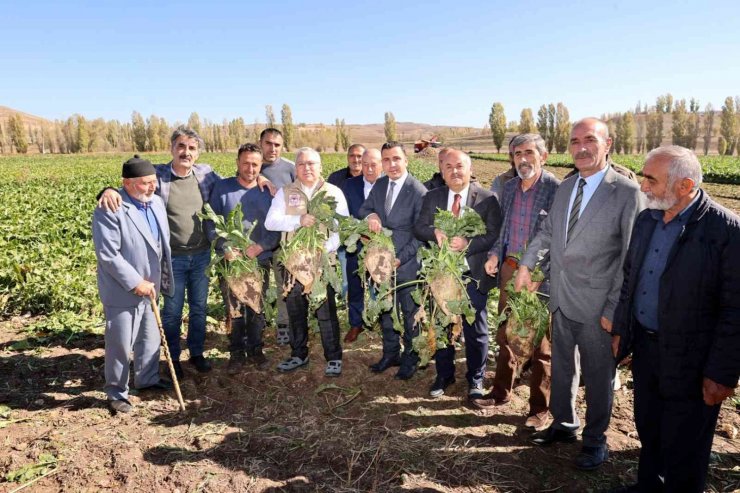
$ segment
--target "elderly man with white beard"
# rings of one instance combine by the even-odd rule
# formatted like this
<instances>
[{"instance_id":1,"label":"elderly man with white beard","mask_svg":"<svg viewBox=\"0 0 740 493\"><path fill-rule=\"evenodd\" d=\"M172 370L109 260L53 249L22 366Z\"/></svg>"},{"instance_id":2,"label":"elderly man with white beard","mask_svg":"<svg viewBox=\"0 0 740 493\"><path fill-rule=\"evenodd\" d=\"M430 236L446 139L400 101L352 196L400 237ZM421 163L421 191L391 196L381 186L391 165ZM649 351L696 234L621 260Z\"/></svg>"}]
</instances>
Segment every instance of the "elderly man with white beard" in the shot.
<instances>
[{"instance_id":1,"label":"elderly man with white beard","mask_svg":"<svg viewBox=\"0 0 740 493\"><path fill-rule=\"evenodd\" d=\"M539 229L541 223L547 215L560 182L554 175L543 169L548 157L545 141L539 134L521 134L512 139L510 147L517 176L504 184L501 199L503 222L499 237L489 252L489 258L485 265L486 272L492 276L499 274L500 295L498 309L499 314L504 310L507 300L506 285L513 277L519 265L518 258ZM540 430L547 426L549 419L550 371L551 347L549 333L536 349L531 359L532 371L530 379L530 410L524 426ZM509 402L517 370L517 360L506 338L506 322L498 327L496 338L499 350L492 391L481 399L472 400L474 407L485 409ZM547 292L548 284L547 280L539 288L540 292Z\"/></svg>"},{"instance_id":2,"label":"elderly man with white beard","mask_svg":"<svg viewBox=\"0 0 740 493\"><path fill-rule=\"evenodd\" d=\"M635 422L641 444L637 483L616 491L667 491L700 492L704 490L713 436L721 404L734 393L740 369L740 218L715 202L700 187L702 180L701 166L693 151L679 146L667 146L654 149L646 157L641 188L648 198L647 208L637 217L624 266L624 281L615 314L612 335L612 346L617 362L632 352Z\"/></svg>"}]
</instances>

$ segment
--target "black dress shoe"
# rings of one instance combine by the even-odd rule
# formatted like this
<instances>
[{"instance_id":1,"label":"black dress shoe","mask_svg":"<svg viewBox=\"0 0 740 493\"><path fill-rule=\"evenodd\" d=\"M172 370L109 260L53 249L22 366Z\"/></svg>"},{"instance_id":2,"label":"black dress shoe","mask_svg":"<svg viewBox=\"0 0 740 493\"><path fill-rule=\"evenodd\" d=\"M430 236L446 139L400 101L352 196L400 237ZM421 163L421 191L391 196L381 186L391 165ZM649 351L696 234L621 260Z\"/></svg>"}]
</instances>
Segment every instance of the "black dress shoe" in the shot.
<instances>
[{"instance_id":1,"label":"black dress shoe","mask_svg":"<svg viewBox=\"0 0 740 493\"><path fill-rule=\"evenodd\" d=\"M411 366L401 365L400 369L399 369L394 378L398 380L407 380L411 379L416 372L417 368L416 366Z\"/></svg>"},{"instance_id":2,"label":"black dress shoe","mask_svg":"<svg viewBox=\"0 0 740 493\"><path fill-rule=\"evenodd\" d=\"M184 378L184 372L182 368L181 364L179 361L175 361L174 360L173 365L177 379L179 380Z\"/></svg>"},{"instance_id":3,"label":"black dress shoe","mask_svg":"<svg viewBox=\"0 0 740 493\"><path fill-rule=\"evenodd\" d=\"M608 449L605 444L600 446L583 446L581 451L575 459L575 464L578 469L586 471L596 470L603 463L608 459Z\"/></svg>"},{"instance_id":4,"label":"black dress shoe","mask_svg":"<svg viewBox=\"0 0 740 493\"><path fill-rule=\"evenodd\" d=\"M159 380L157 383L136 389L142 391L168 391L173 389L173 384L168 380Z\"/></svg>"},{"instance_id":5,"label":"black dress shoe","mask_svg":"<svg viewBox=\"0 0 740 493\"><path fill-rule=\"evenodd\" d=\"M400 357L396 356L386 356L384 355L377 363L370 365L370 370L375 373L381 373L391 367L396 367L401 365Z\"/></svg>"},{"instance_id":6,"label":"black dress shoe","mask_svg":"<svg viewBox=\"0 0 740 493\"><path fill-rule=\"evenodd\" d=\"M212 367L209 361L202 355L197 355L199 356L194 356L190 357L189 362L195 366L196 370L201 373L211 372Z\"/></svg>"},{"instance_id":7,"label":"black dress shoe","mask_svg":"<svg viewBox=\"0 0 740 493\"><path fill-rule=\"evenodd\" d=\"M443 396L445 393L445 389L456 382L454 375L450 377L444 377L437 375L436 379L431 387L429 392L430 396L435 398Z\"/></svg>"},{"instance_id":8,"label":"black dress shoe","mask_svg":"<svg viewBox=\"0 0 740 493\"><path fill-rule=\"evenodd\" d=\"M556 442L571 443L576 441L577 437L576 433L572 431L568 431L554 428L551 426L542 431L534 433L530 436L529 441L535 445L546 446Z\"/></svg>"}]
</instances>

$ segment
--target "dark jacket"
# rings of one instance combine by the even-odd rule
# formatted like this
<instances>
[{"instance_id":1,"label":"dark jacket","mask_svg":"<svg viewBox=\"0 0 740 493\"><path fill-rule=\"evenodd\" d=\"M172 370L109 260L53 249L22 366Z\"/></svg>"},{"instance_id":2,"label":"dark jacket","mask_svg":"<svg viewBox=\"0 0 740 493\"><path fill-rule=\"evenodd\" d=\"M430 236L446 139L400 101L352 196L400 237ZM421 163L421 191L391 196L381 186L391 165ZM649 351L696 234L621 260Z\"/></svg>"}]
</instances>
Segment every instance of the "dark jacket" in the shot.
<instances>
[{"instance_id":1,"label":"dark jacket","mask_svg":"<svg viewBox=\"0 0 740 493\"><path fill-rule=\"evenodd\" d=\"M429 191L446 185L446 184L442 175L440 172L435 172L430 179L423 183L424 187Z\"/></svg>"},{"instance_id":2,"label":"dark jacket","mask_svg":"<svg viewBox=\"0 0 740 493\"><path fill-rule=\"evenodd\" d=\"M662 396L669 399L702 398L702 378L706 377L727 387L736 387L740 371L740 218L712 201L703 190L696 208L670 252L659 287L658 339L660 359L659 380ZM624 266L624 281L614 319L613 333L621 336L619 360L631 353L634 345L637 323L633 315L633 298L643 260L657 222L649 209L641 213L636 220L628 253Z\"/></svg>"},{"instance_id":3,"label":"dark jacket","mask_svg":"<svg viewBox=\"0 0 740 493\"><path fill-rule=\"evenodd\" d=\"M496 279L486 274L484 267L487 257L487 253L498 236L501 224L501 216L499 204L491 192L471 182L466 206L473 208L481 217L486 225L486 233L469 239L469 244L466 257L473 279L479 282L478 288L480 292L486 293L496 285ZM438 208L446 211L447 207L449 188L445 185L428 192L424 198L420 216L414 227L414 232L418 240L430 243L436 241L434 234L434 217Z\"/></svg>"},{"instance_id":4,"label":"dark jacket","mask_svg":"<svg viewBox=\"0 0 740 493\"><path fill-rule=\"evenodd\" d=\"M385 214L385 200L388 189L389 180L388 175L378 178L369 195L359 210L359 217L364 218L373 212L379 216L382 226L391 230L396 257L400 260L400 265L396 271L397 284L416 279L419 264L417 260L417 250L421 247L421 243L416 239L413 233L413 228L418 219L426 189L418 180L409 173L397 197L389 214Z\"/></svg>"},{"instance_id":5,"label":"dark jacket","mask_svg":"<svg viewBox=\"0 0 740 493\"><path fill-rule=\"evenodd\" d=\"M350 215L358 219L364 219L359 214L359 210L365 200L364 193L364 179L362 175L355 177L351 177L345 180L341 188L346 198Z\"/></svg>"}]
</instances>

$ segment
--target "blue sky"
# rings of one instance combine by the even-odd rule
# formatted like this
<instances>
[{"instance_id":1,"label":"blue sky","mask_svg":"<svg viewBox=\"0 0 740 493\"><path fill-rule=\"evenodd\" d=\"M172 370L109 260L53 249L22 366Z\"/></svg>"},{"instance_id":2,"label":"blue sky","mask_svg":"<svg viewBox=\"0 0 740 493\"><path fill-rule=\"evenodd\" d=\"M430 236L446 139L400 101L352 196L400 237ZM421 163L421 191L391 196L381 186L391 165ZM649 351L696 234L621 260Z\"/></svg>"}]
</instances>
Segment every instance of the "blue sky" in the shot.
<instances>
[{"instance_id":1,"label":"blue sky","mask_svg":"<svg viewBox=\"0 0 740 493\"><path fill-rule=\"evenodd\" d=\"M381 123L385 111L393 111L397 120L437 124L483 126L494 100L503 102L508 120L518 120L521 109L562 100L570 110L572 119L633 108L638 100L653 103L657 96L670 91L676 99L697 97L702 107L709 101L718 109L726 96L740 94L740 41L737 4L730 1L635 1L591 3L579 1L361 2L301 2L289 0L270 2L79 2L0 0L0 104L52 119L79 113L91 118L129 120L132 110L165 117L169 122L185 121L192 110L213 121L241 116L248 122L264 120L264 106L271 103L277 116L283 103L290 104L295 122L332 122L337 116L349 123Z\"/></svg>"}]
</instances>

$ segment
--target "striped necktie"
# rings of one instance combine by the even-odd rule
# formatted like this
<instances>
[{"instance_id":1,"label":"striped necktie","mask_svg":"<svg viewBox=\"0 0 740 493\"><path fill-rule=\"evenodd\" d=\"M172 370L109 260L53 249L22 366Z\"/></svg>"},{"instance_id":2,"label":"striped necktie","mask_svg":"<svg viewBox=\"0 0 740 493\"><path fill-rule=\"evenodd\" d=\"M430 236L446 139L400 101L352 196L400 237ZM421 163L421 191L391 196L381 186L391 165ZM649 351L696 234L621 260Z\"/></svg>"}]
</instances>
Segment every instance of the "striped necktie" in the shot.
<instances>
[{"instance_id":1,"label":"striped necktie","mask_svg":"<svg viewBox=\"0 0 740 493\"><path fill-rule=\"evenodd\" d=\"M394 190L396 183L393 181L389 181L389 186L387 194L385 199L384 210L385 208L386 217L390 212L392 207Z\"/></svg>"},{"instance_id":2,"label":"striped necktie","mask_svg":"<svg viewBox=\"0 0 740 493\"><path fill-rule=\"evenodd\" d=\"M579 218L581 206L583 195L583 189L586 183L586 181L582 178L580 178L578 184L578 189L570 212L566 240L566 245L570 239L572 233L576 224L577 224Z\"/></svg>"}]
</instances>

